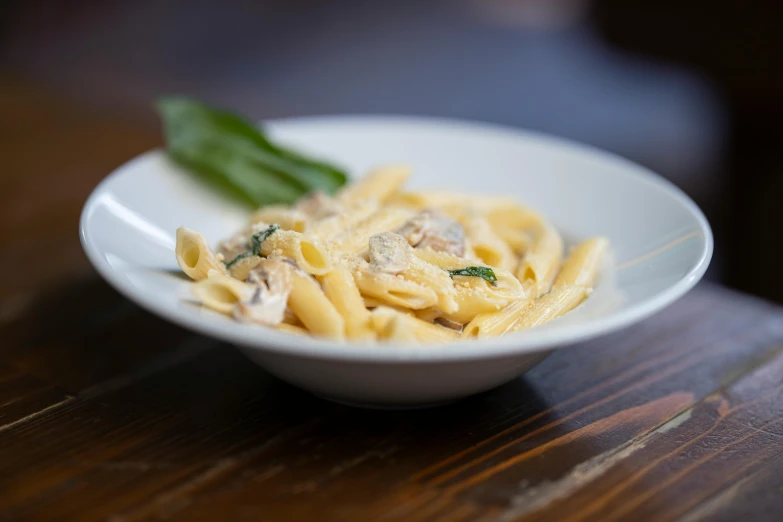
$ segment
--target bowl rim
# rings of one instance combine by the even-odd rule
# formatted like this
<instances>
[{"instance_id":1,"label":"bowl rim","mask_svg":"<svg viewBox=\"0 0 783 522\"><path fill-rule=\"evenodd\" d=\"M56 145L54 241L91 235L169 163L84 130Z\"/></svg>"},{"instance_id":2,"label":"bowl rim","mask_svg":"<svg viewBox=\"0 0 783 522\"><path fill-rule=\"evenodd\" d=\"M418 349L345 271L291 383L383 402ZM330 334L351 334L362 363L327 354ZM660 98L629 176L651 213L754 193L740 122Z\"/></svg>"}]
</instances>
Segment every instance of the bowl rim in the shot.
<instances>
[{"instance_id":1,"label":"bowl rim","mask_svg":"<svg viewBox=\"0 0 783 522\"><path fill-rule=\"evenodd\" d=\"M160 147L143 153L118 166L95 187L83 206L79 226L80 241L89 260L104 280L131 301L173 323L210 337L260 351L289 356L371 363L438 363L514 356L557 348L611 333L648 317L674 302L694 287L706 272L714 250L714 242L710 225L699 207L677 186L649 169L618 155L592 146L534 131L493 123L471 120L422 116L371 114L332 115L327 114L268 120L261 123L271 129L314 124L400 123L420 126L460 128L464 130L494 133L578 151L599 161L614 163L641 182L657 186L688 212L695 221L704 237L703 247L693 267L679 281L637 303L585 322L563 325L553 328L538 328L508 336L469 340L437 345L391 343L363 344L291 335L261 326L238 327L222 317L196 314L179 307L173 307L145 292L141 292L128 280L118 275L88 235L90 213L109 184L135 165L162 153Z\"/></svg>"}]
</instances>

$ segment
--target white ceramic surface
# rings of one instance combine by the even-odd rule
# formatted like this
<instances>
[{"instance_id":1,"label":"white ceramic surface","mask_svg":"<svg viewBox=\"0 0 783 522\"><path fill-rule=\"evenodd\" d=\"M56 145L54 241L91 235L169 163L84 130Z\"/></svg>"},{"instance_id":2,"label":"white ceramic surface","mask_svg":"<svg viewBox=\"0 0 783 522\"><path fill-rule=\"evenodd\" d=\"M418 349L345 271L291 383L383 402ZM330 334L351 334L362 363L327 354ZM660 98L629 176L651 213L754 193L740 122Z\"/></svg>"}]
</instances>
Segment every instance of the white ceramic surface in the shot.
<instances>
[{"instance_id":1,"label":"white ceramic surface","mask_svg":"<svg viewBox=\"0 0 783 522\"><path fill-rule=\"evenodd\" d=\"M668 182L633 163L597 150L537 134L490 125L446 120L402 117L351 116L296 119L271 122L265 126L277 139L345 166L355 176L375 165L392 162L413 165L412 188L448 188L465 192L510 195L546 214L572 241L592 235L606 235L612 243L614 262L589 300L572 313L545 326L511 336L437 346L345 344L287 335L259 326L243 325L192 304L187 280L180 274L173 255L175 229L182 225L201 231L213 245L243 225L248 212L209 190L175 165L160 150L145 153L116 170L97 187L83 208L80 231L84 249L99 273L123 294L154 313L195 331L236 344L249 358L280 378L316 393L341 400L382 405L411 405L455 399L489 389L521 375L555 349L625 327L658 311L688 291L704 275L714 247L708 223L694 203Z\"/></svg>"}]
</instances>

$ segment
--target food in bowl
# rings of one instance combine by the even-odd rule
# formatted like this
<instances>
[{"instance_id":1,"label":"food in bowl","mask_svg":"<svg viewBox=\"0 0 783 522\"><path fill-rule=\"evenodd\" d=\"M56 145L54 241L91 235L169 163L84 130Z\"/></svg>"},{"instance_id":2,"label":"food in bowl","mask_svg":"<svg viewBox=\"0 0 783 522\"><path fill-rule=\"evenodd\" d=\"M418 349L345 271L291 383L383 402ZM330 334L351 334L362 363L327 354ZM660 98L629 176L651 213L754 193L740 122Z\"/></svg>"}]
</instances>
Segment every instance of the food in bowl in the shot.
<instances>
[{"instance_id":1,"label":"food in bowl","mask_svg":"<svg viewBox=\"0 0 783 522\"><path fill-rule=\"evenodd\" d=\"M176 256L179 267L195 282L191 292L203 306L246 323L254 323L288 332L342 340L442 343L463 339L504 335L541 325L573 310L590 296L608 247L608 240L595 236L576 245L564 260L564 244L559 232L538 213L506 197L465 194L448 191L405 191L403 187L412 172L407 165L379 167L350 185L342 170L272 143L261 130L235 115L178 97L160 104L166 125L169 156L192 171L258 207L245 227L213 249L199 232L182 227L176 231Z\"/></svg>"},{"instance_id":2,"label":"food in bowl","mask_svg":"<svg viewBox=\"0 0 783 522\"><path fill-rule=\"evenodd\" d=\"M256 323L289 332L339 339L445 342L466 338L502 335L537 326L568 312L590 296L609 243L601 237L590 238L576 245L563 261L563 241L558 231L537 213L503 197L477 196L448 192L406 192L401 189L411 170L403 166L389 166L377 169L331 196L319 191L291 205L269 205L256 210L247 226L212 249L198 232L183 227L177 230L176 258L181 269L196 282L191 291L202 305L243 322Z\"/></svg>"}]
</instances>

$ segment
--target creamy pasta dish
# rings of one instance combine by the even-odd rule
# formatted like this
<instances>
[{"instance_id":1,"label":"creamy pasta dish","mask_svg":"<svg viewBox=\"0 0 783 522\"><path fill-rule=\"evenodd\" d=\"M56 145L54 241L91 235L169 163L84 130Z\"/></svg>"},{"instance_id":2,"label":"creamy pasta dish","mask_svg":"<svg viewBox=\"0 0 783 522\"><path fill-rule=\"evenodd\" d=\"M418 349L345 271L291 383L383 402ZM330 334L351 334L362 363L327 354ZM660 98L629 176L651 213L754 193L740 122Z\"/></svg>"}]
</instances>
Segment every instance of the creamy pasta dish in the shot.
<instances>
[{"instance_id":1,"label":"creamy pasta dish","mask_svg":"<svg viewBox=\"0 0 783 522\"><path fill-rule=\"evenodd\" d=\"M388 166L374 170L356 182L340 189L333 197L320 192L309 194L292 205L266 205L253 214L247 226L212 249L200 233L183 227L176 234L176 259L183 272L193 279L192 294L204 306L241 322L260 324L286 332L342 340L421 342L433 343L508 334L540 325L571 311L590 296L608 246L606 238L590 238L573 247L564 259L564 243L556 229L537 213L505 197L481 196L442 191L404 191L403 186L411 171L405 166Z\"/></svg>"}]
</instances>

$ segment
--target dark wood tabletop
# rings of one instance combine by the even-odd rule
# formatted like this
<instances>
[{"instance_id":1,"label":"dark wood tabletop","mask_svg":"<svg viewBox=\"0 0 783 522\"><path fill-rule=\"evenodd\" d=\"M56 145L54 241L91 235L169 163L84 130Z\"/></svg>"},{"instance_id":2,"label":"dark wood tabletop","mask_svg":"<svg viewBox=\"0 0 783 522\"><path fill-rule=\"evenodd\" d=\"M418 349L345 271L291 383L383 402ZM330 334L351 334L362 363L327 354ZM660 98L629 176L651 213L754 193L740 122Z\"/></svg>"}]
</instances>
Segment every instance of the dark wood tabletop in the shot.
<instances>
[{"instance_id":1,"label":"dark wood tabletop","mask_svg":"<svg viewBox=\"0 0 783 522\"><path fill-rule=\"evenodd\" d=\"M706 283L657 316L608 337L557 351L528 374L494 391L435 409L408 411L370 411L331 404L276 380L227 345L177 328L138 308L109 288L91 269L78 243L77 223L81 205L95 184L116 165L159 143L156 128L146 122L61 100L54 94L6 79L0 81L3 171L0 182L0 520L125 522L144 520L205 521L261 520L376 521L717 521L783 520L783 310L773 305Z\"/></svg>"}]
</instances>

